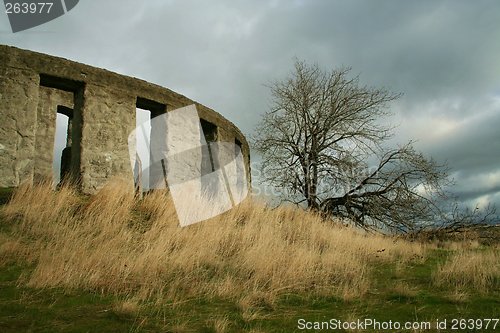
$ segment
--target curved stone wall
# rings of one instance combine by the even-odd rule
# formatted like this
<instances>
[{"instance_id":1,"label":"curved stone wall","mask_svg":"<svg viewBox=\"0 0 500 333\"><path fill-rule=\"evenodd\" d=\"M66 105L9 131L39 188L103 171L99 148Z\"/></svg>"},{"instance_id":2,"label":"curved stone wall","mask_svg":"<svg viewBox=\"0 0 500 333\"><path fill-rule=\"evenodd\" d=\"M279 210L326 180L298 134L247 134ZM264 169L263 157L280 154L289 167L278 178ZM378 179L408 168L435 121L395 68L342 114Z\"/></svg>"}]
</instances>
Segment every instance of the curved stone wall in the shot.
<instances>
[{"instance_id":1,"label":"curved stone wall","mask_svg":"<svg viewBox=\"0 0 500 333\"><path fill-rule=\"evenodd\" d=\"M7 46L0 45L0 187L15 187L25 181L30 181L51 174L57 112L68 115L72 121L68 131L68 145L72 148L62 165L74 179L78 179L83 192L92 193L98 190L113 176L125 176L133 182L133 170L131 169L127 138L136 126L136 107L150 110L153 118L166 112L194 104L203 125L215 130L216 141L236 143L241 146L248 181L250 181L249 158L249 148L246 139L236 126L213 110L168 89L139 79L126 76L61 58Z\"/></svg>"}]
</instances>

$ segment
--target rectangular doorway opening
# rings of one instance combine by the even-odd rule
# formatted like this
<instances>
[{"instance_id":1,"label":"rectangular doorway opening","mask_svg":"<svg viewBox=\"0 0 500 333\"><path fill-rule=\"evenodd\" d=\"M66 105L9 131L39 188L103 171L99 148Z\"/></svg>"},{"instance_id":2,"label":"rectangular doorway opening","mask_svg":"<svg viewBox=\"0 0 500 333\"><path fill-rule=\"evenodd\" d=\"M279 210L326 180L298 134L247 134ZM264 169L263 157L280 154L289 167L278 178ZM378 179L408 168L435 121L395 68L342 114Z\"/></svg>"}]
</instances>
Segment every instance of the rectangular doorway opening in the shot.
<instances>
[{"instance_id":1,"label":"rectangular doorway opening","mask_svg":"<svg viewBox=\"0 0 500 333\"><path fill-rule=\"evenodd\" d=\"M202 147L202 174L213 172L217 169L217 148L215 144L213 144L217 142L218 133L218 129L216 125L212 123L200 118L200 123L202 132L206 142L206 147Z\"/></svg>"},{"instance_id":2,"label":"rectangular doorway opening","mask_svg":"<svg viewBox=\"0 0 500 333\"><path fill-rule=\"evenodd\" d=\"M146 98L137 97L136 102L136 152L134 170L134 184L137 192L144 192L152 190L158 180L152 179L156 177L151 174L158 175L151 170L157 166L151 166L151 137L158 134L153 132L158 129L152 126L151 120L156 117L166 112L166 105Z\"/></svg>"},{"instance_id":3,"label":"rectangular doorway opening","mask_svg":"<svg viewBox=\"0 0 500 333\"><path fill-rule=\"evenodd\" d=\"M147 191L150 189L149 182L149 174L147 171L150 167L150 149L151 127L151 111L149 110L138 108L136 106L136 153L134 171L134 184L137 191Z\"/></svg>"},{"instance_id":4,"label":"rectangular doorway opening","mask_svg":"<svg viewBox=\"0 0 500 333\"><path fill-rule=\"evenodd\" d=\"M53 167L52 165L54 183L58 184L69 176L71 171L71 146L72 138L71 134L72 124L72 110L58 105L56 116L56 125L54 141L53 158ZM60 112L64 109L69 112Z\"/></svg>"},{"instance_id":5,"label":"rectangular doorway opening","mask_svg":"<svg viewBox=\"0 0 500 333\"><path fill-rule=\"evenodd\" d=\"M85 83L40 73L39 90L39 99L37 115L37 129L35 141L36 153L34 172L35 177L51 174L55 186L63 181L71 181L76 183L80 182L80 172L82 121L82 112L84 105L84 95Z\"/></svg>"},{"instance_id":6,"label":"rectangular doorway opening","mask_svg":"<svg viewBox=\"0 0 500 333\"><path fill-rule=\"evenodd\" d=\"M235 157L239 155L240 154L242 154L242 143L237 139L239 138L235 138Z\"/></svg>"}]
</instances>

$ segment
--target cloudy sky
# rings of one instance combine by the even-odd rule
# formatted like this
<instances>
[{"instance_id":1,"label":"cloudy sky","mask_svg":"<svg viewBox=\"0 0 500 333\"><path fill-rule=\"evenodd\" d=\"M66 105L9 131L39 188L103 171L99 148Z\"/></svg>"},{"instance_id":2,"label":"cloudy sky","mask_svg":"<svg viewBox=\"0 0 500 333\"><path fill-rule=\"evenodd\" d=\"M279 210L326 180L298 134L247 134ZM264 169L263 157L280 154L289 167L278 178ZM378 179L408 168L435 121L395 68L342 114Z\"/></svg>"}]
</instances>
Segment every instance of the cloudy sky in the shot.
<instances>
[{"instance_id":1,"label":"cloudy sky","mask_svg":"<svg viewBox=\"0 0 500 333\"><path fill-rule=\"evenodd\" d=\"M80 0L80 4L67 14L53 21L30 30L13 34L5 14L0 13L0 43L56 55L143 79L172 89L217 110L240 127L245 134L251 134L262 113L269 108L269 92L265 84L289 74L295 56L328 69L344 65L352 66L354 74L360 74L361 82L404 93L403 97L390 106L395 116L386 120L398 125L393 142L403 143L411 139L417 140L416 146L428 155L449 163L456 185L453 190L465 202L469 204L495 202L500 206L500 3L496 0L486 1L338 0L205 1L177 0Z\"/></svg>"}]
</instances>

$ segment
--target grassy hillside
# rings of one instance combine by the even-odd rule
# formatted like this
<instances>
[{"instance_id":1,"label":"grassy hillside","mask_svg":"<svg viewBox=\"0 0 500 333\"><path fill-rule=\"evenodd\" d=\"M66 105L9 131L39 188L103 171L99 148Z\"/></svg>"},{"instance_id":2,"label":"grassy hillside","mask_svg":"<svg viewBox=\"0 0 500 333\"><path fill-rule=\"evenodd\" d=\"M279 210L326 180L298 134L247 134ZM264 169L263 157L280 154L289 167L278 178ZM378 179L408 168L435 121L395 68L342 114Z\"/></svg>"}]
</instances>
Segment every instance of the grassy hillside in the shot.
<instances>
[{"instance_id":1,"label":"grassy hillside","mask_svg":"<svg viewBox=\"0 0 500 333\"><path fill-rule=\"evenodd\" d=\"M248 200L233 210L206 222L184 228L178 227L173 204L164 193L153 193L141 199L135 198L120 181L114 181L93 197L82 197L68 187L53 192L48 184L20 187L1 210L0 247L0 330L4 332L85 332L89 331L130 332L287 332L296 331L298 320L323 321L332 319L351 320L367 318L397 321L432 321L448 318L498 318L500 303L500 249L496 246L481 246L476 240L438 244L425 244L377 235L366 234L296 208L286 207L271 209L261 203Z\"/></svg>"}]
</instances>

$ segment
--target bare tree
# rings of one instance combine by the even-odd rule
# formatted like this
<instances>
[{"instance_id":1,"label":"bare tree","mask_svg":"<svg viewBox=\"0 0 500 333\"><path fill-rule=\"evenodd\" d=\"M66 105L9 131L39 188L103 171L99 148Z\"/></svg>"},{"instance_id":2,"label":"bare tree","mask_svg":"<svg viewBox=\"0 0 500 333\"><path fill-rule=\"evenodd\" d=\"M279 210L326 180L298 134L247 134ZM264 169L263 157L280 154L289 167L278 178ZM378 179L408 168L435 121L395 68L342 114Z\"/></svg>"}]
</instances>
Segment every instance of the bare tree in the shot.
<instances>
[{"instance_id":1,"label":"bare tree","mask_svg":"<svg viewBox=\"0 0 500 333\"><path fill-rule=\"evenodd\" d=\"M428 159L416 151L410 143L402 147L385 152L375 167L365 174L361 173L353 176L351 181L352 185L338 195L326 198L321 205L322 210L331 214L351 219L356 225L366 228L387 228L394 231L407 232L423 228L433 223L441 214L441 208L435 203L439 197L444 199L447 195L443 189L449 184L445 165L438 165L433 159Z\"/></svg>"},{"instance_id":2,"label":"bare tree","mask_svg":"<svg viewBox=\"0 0 500 333\"><path fill-rule=\"evenodd\" d=\"M382 122L382 118L388 115L387 105L401 95L386 90L360 85L358 77L350 77L350 68L337 69L330 72L323 71L316 65L310 65L296 60L295 69L289 78L272 83L270 87L273 98L272 108L264 116L257 128L254 140L255 147L262 157L262 181L284 190L286 199L298 204L305 203L309 209L320 210L328 214L348 218L359 226L366 228L384 227L395 230L408 231L418 222L425 222L437 214L431 195L440 195L447 180L446 168L416 152L410 143L397 149L384 152L382 145L391 135L392 128Z\"/></svg>"}]
</instances>

